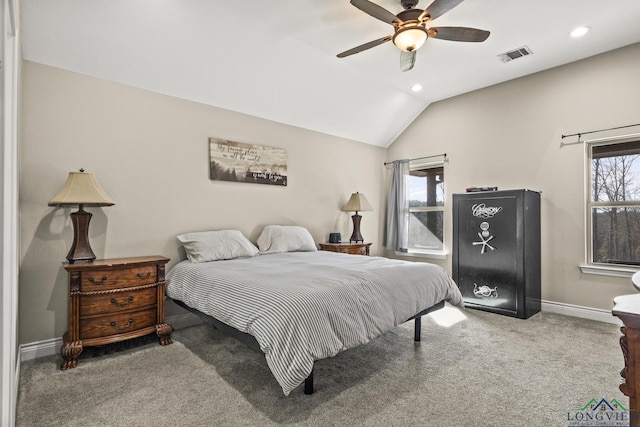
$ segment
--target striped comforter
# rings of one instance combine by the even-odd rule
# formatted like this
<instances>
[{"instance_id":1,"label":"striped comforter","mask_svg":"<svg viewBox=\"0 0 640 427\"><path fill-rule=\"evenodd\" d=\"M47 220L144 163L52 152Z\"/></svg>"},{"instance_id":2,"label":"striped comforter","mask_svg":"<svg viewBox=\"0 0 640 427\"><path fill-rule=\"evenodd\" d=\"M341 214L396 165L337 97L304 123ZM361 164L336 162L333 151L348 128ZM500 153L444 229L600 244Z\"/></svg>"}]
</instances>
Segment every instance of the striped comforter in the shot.
<instances>
[{"instance_id":1,"label":"striped comforter","mask_svg":"<svg viewBox=\"0 0 640 427\"><path fill-rule=\"evenodd\" d=\"M269 254L248 258L200 263L180 262L168 272L167 295L256 338L265 356L269 367L286 395L305 380L312 370L314 361L333 356L339 352L368 342L427 308L443 300L463 307L462 297L457 287L442 268L432 264L320 251Z\"/></svg>"}]
</instances>

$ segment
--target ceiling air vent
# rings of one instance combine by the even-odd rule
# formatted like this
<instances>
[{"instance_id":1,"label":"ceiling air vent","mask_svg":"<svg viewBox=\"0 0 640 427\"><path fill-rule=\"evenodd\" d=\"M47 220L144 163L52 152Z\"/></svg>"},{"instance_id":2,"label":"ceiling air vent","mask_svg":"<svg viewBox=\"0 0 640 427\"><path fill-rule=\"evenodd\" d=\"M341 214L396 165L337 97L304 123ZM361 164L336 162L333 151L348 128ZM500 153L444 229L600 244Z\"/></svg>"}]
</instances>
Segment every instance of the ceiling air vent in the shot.
<instances>
[{"instance_id":1,"label":"ceiling air vent","mask_svg":"<svg viewBox=\"0 0 640 427\"><path fill-rule=\"evenodd\" d=\"M502 62L507 62L529 55L533 53L531 49L527 46L524 46L517 49L512 50L498 55Z\"/></svg>"}]
</instances>

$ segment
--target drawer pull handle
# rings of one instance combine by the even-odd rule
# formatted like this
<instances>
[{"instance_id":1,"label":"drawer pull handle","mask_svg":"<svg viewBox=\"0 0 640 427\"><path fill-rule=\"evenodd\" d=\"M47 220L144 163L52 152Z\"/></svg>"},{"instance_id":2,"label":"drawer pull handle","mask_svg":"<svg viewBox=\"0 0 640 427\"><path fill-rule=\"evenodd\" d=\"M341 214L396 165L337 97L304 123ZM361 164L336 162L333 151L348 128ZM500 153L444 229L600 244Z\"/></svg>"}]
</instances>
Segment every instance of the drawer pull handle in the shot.
<instances>
[{"instance_id":1,"label":"drawer pull handle","mask_svg":"<svg viewBox=\"0 0 640 427\"><path fill-rule=\"evenodd\" d=\"M100 279L100 283L96 283L96 281L93 277L89 277L88 280L90 282L94 284L98 284L103 283L108 279L106 278L108 277L104 276Z\"/></svg>"},{"instance_id":2,"label":"drawer pull handle","mask_svg":"<svg viewBox=\"0 0 640 427\"><path fill-rule=\"evenodd\" d=\"M129 319L126 325L117 326L116 322L111 321L110 325L116 329L120 330L125 329L132 325L132 324L134 321L133 319Z\"/></svg>"},{"instance_id":3,"label":"drawer pull handle","mask_svg":"<svg viewBox=\"0 0 640 427\"><path fill-rule=\"evenodd\" d=\"M111 301L111 303L120 307L124 307L134 300L134 296L129 296L125 302L119 303L116 298L112 298Z\"/></svg>"},{"instance_id":4,"label":"drawer pull handle","mask_svg":"<svg viewBox=\"0 0 640 427\"><path fill-rule=\"evenodd\" d=\"M141 273L137 273L137 277L144 280L145 279L147 279L151 277L151 272L147 272L146 276Z\"/></svg>"}]
</instances>

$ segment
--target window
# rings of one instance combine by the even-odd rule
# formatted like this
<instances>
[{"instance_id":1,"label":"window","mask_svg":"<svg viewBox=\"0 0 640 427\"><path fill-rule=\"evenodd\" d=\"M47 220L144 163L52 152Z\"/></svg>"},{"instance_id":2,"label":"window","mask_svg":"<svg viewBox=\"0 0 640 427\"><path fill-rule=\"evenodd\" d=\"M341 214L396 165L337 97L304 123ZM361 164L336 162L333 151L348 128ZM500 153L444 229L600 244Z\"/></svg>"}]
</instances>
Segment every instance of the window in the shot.
<instances>
[{"instance_id":1,"label":"window","mask_svg":"<svg viewBox=\"0 0 640 427\"><path fill-rule=\"evenodd\" d=\"M588 262L594 264L633 266L640 266L640 137L619 140L588 144L588 156L590 185L587 207L587 218L588 228L587 232Z\"/></svg>"},{"instance_id":2,"label":"window","mask_svg":"<svg viewBox=\"0 0 640 427\"><path fill-rule=\"evenodd\" d=\"M409 196L408 252L424 252L425 253L433 252L444 253L444 169L442 161L428 166L411 164L408 186Z\"/></svg>"}]
</instances>

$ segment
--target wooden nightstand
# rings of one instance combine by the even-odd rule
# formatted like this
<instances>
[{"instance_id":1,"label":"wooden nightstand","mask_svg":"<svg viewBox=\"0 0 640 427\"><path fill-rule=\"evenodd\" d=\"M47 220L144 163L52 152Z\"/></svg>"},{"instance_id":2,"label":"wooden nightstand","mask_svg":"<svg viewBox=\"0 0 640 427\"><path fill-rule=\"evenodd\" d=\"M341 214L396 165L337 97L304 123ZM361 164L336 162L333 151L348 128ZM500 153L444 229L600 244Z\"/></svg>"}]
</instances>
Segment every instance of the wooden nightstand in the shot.
<instances>
[{"instance_id":1,"label":"wooden nightstand","mask_svg":"<svg viewBox=\"0 0 640 427\"><path fill-rule=\"evenodd\" d=\"M623 380L619 388L622 393L629 398L629 426L640 426L640 295L636 294L618 296L614 298L614 307L611 313L622 320L623 324L621 328L622 335L619 341L622 352L624 363L624 368L619 372Z\"/></svg>"},{"instance_id":2,"label":"wooden nightstand","mask_svg":"<svg viewBox=\"0 0 640 427\"><path fill-rule=\"evenodd\" d=\"M334 252L360 255L364 255L368 256L370 251L370 247L373 243L320 243L319 245L321 250L326 251L330 251Z\"/></svg>"},{"instance_id":3,"label":"wooden nightstand","mask_svg":"<svg viewBox=\"0 0 640 427\"><path fill-rule=\"evenodd\" d=\"M165 266L169 259L161 256L140 257L98 260L88 263L64 264L69 276L68 313L68 329L64 336L61 351L63 361L62 370L76 367L78 357L85 346L97 346L139 337L155 332L159 337L161 345L172 344L171 336L172 328L164 320L165 284Z\"/></svg>"}]
</instances>

